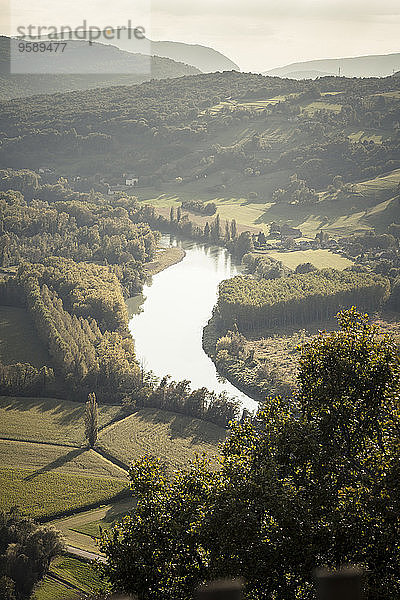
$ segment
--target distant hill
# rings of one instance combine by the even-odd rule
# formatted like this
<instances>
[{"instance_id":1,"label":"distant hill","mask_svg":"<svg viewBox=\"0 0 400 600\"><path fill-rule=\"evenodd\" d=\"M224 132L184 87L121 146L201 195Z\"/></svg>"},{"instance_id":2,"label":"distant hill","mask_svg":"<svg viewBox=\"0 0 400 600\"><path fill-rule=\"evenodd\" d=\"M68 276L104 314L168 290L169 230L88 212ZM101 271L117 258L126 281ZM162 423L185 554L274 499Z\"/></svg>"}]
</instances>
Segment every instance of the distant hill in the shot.
<instances>
[{"instance_id":1,"label":"distant hill","mask_svg":"<svg viewBox=\"0 0 400 600\"><path fill-rule=\"evenodd\" d=\"M165 58L191 65L205 73L220 71L240 71L240 67L224 55L210 47L197 44L190 44L172 41L153 41L149 39L137 40L132 29L121 28L115 31L113 39L108 40L103 37L98 40L105 45L112 45L126 52L141 53ZM79 32L79 39L89 39L89 31L84 32Z\"/></svg>"},{"instance_id":2,"label":"distant hill","mask_svg":"<svg viewBox=\"0 0 400 600\"><path fill-rule=\"evenodd\" d=\"M10 74L9 62L10 56L10 44L18 44L18 41L4 36L0 36L0 99L3 100L40 94L83 90L101 87L136 84L153 79L175 78L180 76L199 74L199 70L193 66L177 62L167 58L145 56L124 51L112 45L94 43L90 46L86 41L68 41L68 51L63 57L62 74ZM42 61L57 60L55 54L44 53L35 55L35 60Z\"/></svg>"},{"instance_id":3,"label":"distant hill","mask_svg":"<svg viewBox=\"0 0 400 600\"><path fill-rule=\"evenodd\" d=\"M308 70L310 71L296 71L290 72L284 75L285 78L301 80L306 79L315 79L319 77L322 77L336 75L333 73L331 73L313 70Z\"/></svg>"},{"instance_id":4,"label":"distant hill","mask_svg":"<svg viewBox=\"0 0 400 600\"><path fill-rule=\"evenodd\" d=\"M231 70L240 71L239 66L219 52L209 47L198 45L193 45L184 43L167 41L151 41L151 49L152 55L169 58L178 61L193 65L203 72L229 71Z\"/></svg>"},{"instance_id":5,"label":"distant hill","mask_svg":"<svg viewBox=\"0 0 400 600\"><path fill-rule=\"evenodd\" d=\"M347 77L384 77L392 75L394 71L400 71L400 53L395 53L384 55L374 55L344 58L315 60L290 64L283 67L272 69L262 74L266 75L298 79L304 79L320 77L333 74L337 75L340 68L340 75Z\"/></svg>"}]
</instances>

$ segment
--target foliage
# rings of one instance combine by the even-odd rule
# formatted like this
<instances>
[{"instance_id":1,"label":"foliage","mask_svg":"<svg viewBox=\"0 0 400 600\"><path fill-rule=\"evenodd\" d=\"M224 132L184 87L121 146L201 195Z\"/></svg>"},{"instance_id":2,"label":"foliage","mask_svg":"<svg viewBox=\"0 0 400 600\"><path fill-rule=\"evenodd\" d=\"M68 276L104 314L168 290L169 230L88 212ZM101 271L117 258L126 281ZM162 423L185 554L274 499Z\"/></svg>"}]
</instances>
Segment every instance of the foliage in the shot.
<instances>
[{"instance_id":1,"label":"foliage","mask_svg":"<svg viewBox=\"0 0 400 600\"><path fill-rule=\"evenodd\" d=\"M195 586L202 581L218 577L245 577L247 598L313 599L312 569L320 565L335 567L348 562L363 564L370 574L371 597L389 600L400 593L398 531L399 493L399 361L395 345L389 338L377 336L377 331L368 324L367 317L352 309L339 314L341 331L321 335L315 344L306 345L303 352L297 401L291 408L278 398L268 400L256 420L233 425L231 437L224 444L221 471L211 474L204 459L195 460L186 471L178 472L172 480L166 480L161 464L149 457L137 461L131 468L132 492L138 496L137 508L103 537L102 547L109 559L105 569L114 587L146 599L185 599L191 597Z\"/></svg>"},{"instance_id":2,"label":"foliage","mask_svg":"<svg viewBox=\"0 0 400 600\"><path fill-rule=\"evenodd\" d=\"M85 436L87 439L90 447L93 448L96 443L98 435L98 408L95 393L89 394L85 409Z\"/></svg>"},{"instance_id":3,"label":"foliage","mask_svg":"<svg viewBox=\"0 0 400 600\"><path fill-rule=\"evenodd\" d=\"M312 205L318 203L319 197L314 189L310 189L306 184L306 181L299 179L295 173L290 179L290 182L286 188L276 190L273 194L273 200L278 203L284 201L291 204Z\"/></svg>"},{"instance_id":4,"label":"foliage","mask_svg":"<svg viewBox=\"0 0 400 600\"><path fill-rule=\"evenodd\" d=\"M10 191L0 192L0 212L2 224L0 231L0 264L4 267L24 260L34 262L43 262L50 256L56 256L77 261L90 261L114 265L113 270L122 283L126 295L132 295L139 292L144 281L143 263L151 260L155 255L158 234L150 230L149 226L137 221L138 206L134 201L122 200L115 201L113 207L99 194L92 194L74 192L65 181L52 186L38 184L38 176L31 171L15 171L8 169L0 172L0 188ZM65 266L72 263L64 262Z\"/></svg>"},{"instance_id":5,"label":"foliage","mask_svg":"<svg viewBox=\"0 0 400 600\"><path fill-rule=\"evenodd\" d=\"M33 319L39 335L48 346L50 354L55 364L72 386L72 390L84 397L93 389L105 401L121 400L129 389L137 385L140 370L135 359L133 342L126 330L126 310L117 280L106 268L93 265L69 263L70 270L66 269L62 259L50 259L45 265L32 265L26 264L19 269L18 280L23 289L28 309ZM93 310L99 318L103 315L102 324L123 328L123 332L106 330L102 334L96 321L90 314ZM68 306L72 306L71 313L64 308L64 303ZM64 301L57 294L58 289L64 297ZM81 316L89 312L89 319ZM86 307L94 305L94 310Z\"/></svg>"},{"instance_id":6,"label":"foliage","mask_svg":"<svg viewBox=\"0 0 400 600\"><path fill-rule=\"evenodd\" d=\"M31 519L22 515L17 509L13 508L6 512L0 511L0 579L3 583L3 594L5 590L8 594L3 596L6 600L11 600L14 594L17 599L29 598L35 585L47 572L52 559L62 552L63 544L59 532L51 528L38 525Z\"/></svg>"},{"instance_id":7,"label":"foliage","mask_svg":"<svg viewBox=\"0 0 400 600\"><path fill-rule=\"evenodd\" d=\"M243 276L237 276L230 280L223 281L220 285L217 313L224 324L230 326L235 322L239 328L252 329L262 326L270 327L280 324L293 324L325 319L341 306L350 306L356 302L363 308L375 308L389 296L389 282L380 276L363 273L343 272L325 269L320 271L303 274L297 274L274 280L258 280Z\"/></svg>"},{"instance_id":8,"label":"foliage","mask_svg":"<svg viewBox=\"0 0 400 600\"><path fill-rule=\"evenodd\" d=\"M0 361L0 395L41 396L45 396L46 392L54 381L54 370L45 366L40 369L35 368L30 364L24 363L19 363L8 365L3 365Z\"/></svg>"},{"instance_id":9,"label":"foliage","mask_svg":"<svg viewBox=\"0 0 400 600\"><path fill-rule=\"evenodd\" d=\"M257 278L268 279L277 279L289 274L290 270L284 266L282 262L275 259L267 255L254 254L250 253L243 256L242 262L246 267L248 272L255 275Z\"/></svg>"},{"instance_id":10,"label":"foliage","mask_svg":"<svg viewBox=\"0 0 400 600\"><path fill-rule=\"evenodd\" d=\"M193 200L182 201L181 208L184 210L203 215L210 216L214 215L217 211L217 205L213 202L204 203L199 201Z\"/></svg>"}]
</instances>

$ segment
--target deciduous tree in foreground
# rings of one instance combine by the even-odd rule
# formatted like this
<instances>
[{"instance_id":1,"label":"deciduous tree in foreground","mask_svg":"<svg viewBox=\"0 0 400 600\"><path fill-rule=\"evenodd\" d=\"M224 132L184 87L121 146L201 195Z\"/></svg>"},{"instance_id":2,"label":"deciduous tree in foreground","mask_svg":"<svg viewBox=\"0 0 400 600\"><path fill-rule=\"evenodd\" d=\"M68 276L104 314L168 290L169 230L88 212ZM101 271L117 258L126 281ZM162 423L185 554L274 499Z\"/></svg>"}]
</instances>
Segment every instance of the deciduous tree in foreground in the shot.
<instances>
[{"instance_id":1,"label":"deciduous tree in foreground","mask_svg":"<svg viewBox=\"0 0 400 600\"><path fill-rule=\"evenodd\" d=\"M312 571L316 566L337 567L344 563L358 563L369 571L370 597L387 600L400 596L399 516L400 512L400 451L399 362L396 347L388 337L379 335L366 316L352 309L338 315L340 330L331 334L321 333L317 339L303 348L297 397L289 403L279 398L268 400L255 420L233 425L231 435L224 445L220 469L213 473L204 457L196 459L188 470L168 479L158 459L147 457L133 463L130 473L133 494L139 498L136 510L102 538L102 547L108 559L106 570L115 587L145 600L187 600L199 582L225 576L242 576L246 581L247 598L284 600L313 598Z\"/></svg>"},{"instance_id":2,"label":"deciduous tree in foreground","mask_svg":"<svg viewBox=\"0 0 400 600\"><path fill-rule=\"evenodd\" d=\"M48 571L51 560L63 551L63 545L60 533L52 528L39 525L31 519L21 514L18 509L14 508L7 512L0 511L0 596L2 600L23 600L30 597L36 583L41 580Z\"/></svg>"}]
</instances>

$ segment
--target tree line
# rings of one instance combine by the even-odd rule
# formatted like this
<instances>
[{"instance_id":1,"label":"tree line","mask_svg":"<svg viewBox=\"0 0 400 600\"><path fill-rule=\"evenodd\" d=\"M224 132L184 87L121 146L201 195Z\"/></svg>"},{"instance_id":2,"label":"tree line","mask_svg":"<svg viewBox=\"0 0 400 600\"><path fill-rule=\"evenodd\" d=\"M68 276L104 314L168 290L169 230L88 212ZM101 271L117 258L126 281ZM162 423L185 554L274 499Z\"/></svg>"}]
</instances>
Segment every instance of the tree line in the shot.
<instances>
[{"instance_id":1,"label":"tree line","mask_svg":"<svg viewBox=\"0 0 400 600\"><path fill-rule=\"evenodd\" d=\"M55 367L55 374L62 382L71 399L83 401L93 392L101 403L123 404L128 411L144 407L159 408L206 420L224 427L239 415L239 402L223 393L218 395L204 388L192 391L189 381L175 382L167 376L160 380L140 367L136 359L133 340L127 328L128 318L119 282L109 268L88 263L75 263L69 259L51 258L40 264L25 264L20 267L15 278L2 286L12 291L12 295L19 294L19 305L25 305L31 316L38 334L45 344ZM44 367L39 370L29 365L18 364L14 365L0 365L0 391L7 395L43 395L54 382L53 368Z\"/></svg>"},{"instance_id":2,"label":"tree line","mask_svg":"<svg viewBox=\"0 0 400 600\"><path fill-rule=\"evenodd\" d=\"M327 319L341 307L358 305L363 309L377 308L389 296L390 285L388 280L378 275L366 273L357 273L349 271L336 271L331 268L319 271L302 274L294 274L274 280L256 279L244 276L237 276L220 284L216 313L225 327L231 327L236 323L240 329L256 329L260 327L272 328L281 325L291 325Z\"/></svg>"}]
</instances>

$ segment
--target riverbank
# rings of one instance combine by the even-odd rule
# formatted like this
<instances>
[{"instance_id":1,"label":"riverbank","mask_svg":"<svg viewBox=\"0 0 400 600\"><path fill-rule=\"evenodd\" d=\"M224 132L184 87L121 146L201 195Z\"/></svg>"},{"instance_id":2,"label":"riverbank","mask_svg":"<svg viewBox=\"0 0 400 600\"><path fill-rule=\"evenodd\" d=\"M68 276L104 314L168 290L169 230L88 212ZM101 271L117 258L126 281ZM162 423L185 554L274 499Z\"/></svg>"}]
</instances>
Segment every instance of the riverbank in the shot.
<instances>
[{"instance_id":1,"label":"riverbank","mask_svg":"<svg viewBox=\"0 0 400 600\"><path fill-rule=\"evenodd\" d=\"M233 356L225 350L216 355L216 346L219 339L227 335L226 331L218 325L218 318L214 315L208 322L203 331L203 350L213 362L219 374L225 378L234 386L257 402L261 402L271 396L289 396L294 392L297 373L297 358L293 353L297 351L299 344L303 341L296 331L289 336L287 332L268 332L266 338L255 339L241 338L244 340L243 349L238 356ZM272 350L276 344L277 351Z\"/></svg>"},{"instance_id":2,"label":"riverbank","mask_svg":"<svg viewBox=\"0 0 400 600\"><path fill-rule=\"evenodd\" d=\"M216 353L216 344L218 340L224 333L218 330L216 317L214 315L203 329L202 346L204 351L214 364L218 373L243 393L257 402L263 402L268 395L271 395L269 388L261 385L251 375L251 370L246 377L245 361L232 358L226 361L217 360Z\"/></svg>"},{"instance_id":3,"label":"riverbank","mask_svg":"<svg viewBox=\"0 0 400 600\"><path fill-rule=\"evenodd\" d=\"M154 260L144 265L145 274L150 277L155 275L168 268L169 267L182 261L186 255L185 250L180 247L172 247L163 249L158 252Z\"/></svg>"}]
</instances>

